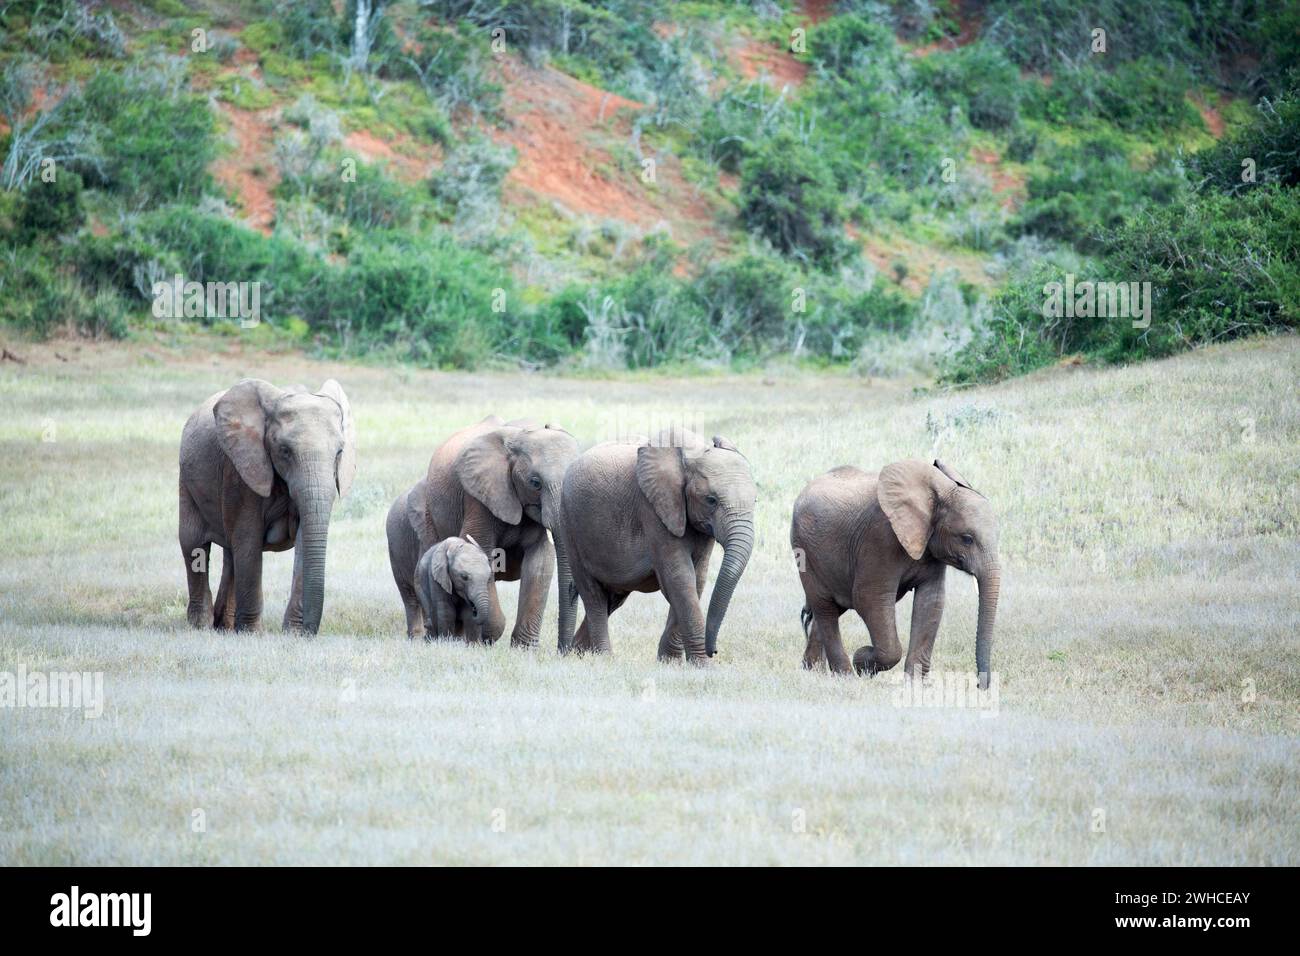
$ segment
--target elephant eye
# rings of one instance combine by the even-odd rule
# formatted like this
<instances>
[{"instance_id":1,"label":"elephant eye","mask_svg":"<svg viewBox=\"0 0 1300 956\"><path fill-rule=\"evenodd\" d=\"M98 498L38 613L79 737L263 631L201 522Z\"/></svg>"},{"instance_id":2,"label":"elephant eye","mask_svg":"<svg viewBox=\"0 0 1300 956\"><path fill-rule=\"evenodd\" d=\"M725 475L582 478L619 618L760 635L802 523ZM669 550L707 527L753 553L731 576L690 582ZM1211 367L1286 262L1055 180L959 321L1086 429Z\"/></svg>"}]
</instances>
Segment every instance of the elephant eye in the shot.
<instances>
[{"instance_id":1,"label":"elephant eye","mask_svg":"<svg viewBox=\"0 0 1300 956\"><path fill-rule=\"evenodd\" d=\"M974 539L972 535L967 533L961 535L961 539L963 543L967 545L971 545L974 543Z\"/></svg>"},{"instance_id":2,"label":"elephant eye","mask_svg":"<svg viewBox=\"0 0 1300 956\"><path fill-rule=\"evenodd\" d=\"M467 581L469 580L469 576L468 573L462 572L460 576L462 580Z\"/></svg>"},{"instance_id":3,"label":"elephant eye","mask_svg":"<svg viewBox=\"0 0 1300 956\"><path fill-rule=\"evenodd\" d=\"M533 475L528 480L529 486L535 490L539 490L543 484L539 476Z\"/></svg>"},{"instance_id":4,"label":"elephant eye","mask_svg":"<svg viewBox=\"0 0 1300 956\"><path fill-rule=\"evenodd\" d=\"M716 495L708 494L705 498L706 504L710 507L716 507L718 503L718 499Z\"/></svg>"}]
</instances>

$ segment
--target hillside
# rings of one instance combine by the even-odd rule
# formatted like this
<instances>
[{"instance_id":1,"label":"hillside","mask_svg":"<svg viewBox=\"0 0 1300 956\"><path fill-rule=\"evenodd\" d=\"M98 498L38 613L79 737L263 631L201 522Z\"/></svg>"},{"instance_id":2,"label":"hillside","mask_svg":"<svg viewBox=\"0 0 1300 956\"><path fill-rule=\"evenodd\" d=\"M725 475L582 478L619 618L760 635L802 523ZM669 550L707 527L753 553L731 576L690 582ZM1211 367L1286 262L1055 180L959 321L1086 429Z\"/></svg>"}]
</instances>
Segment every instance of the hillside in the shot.
<instances>
[{"instance_id":1,"label":"hillside","mask_svg":"<svg viewBox=\"0 0 1300 956\"><path fill-rule=\"evenodd\" d=\"M1004 377L1078 353L1111 362L1139 359L1244 334L1295 328L1297 307L1292 81L1300 6L1231 4L1209 32L1173 0L1146 3L1133 18L1118 2L777 3L425 2L375 2L362 56L354 33L355 1L117 0L111 3L12 2L0 9L0 152L5 158L0 214L9 238L0 258L4 325L22 335L170 336L175 319L154 315L154 283L178 274L197 282L257 282L263 294L255 342L443 366L718 367L795 362L848 365L870 375L940 371L954 383ZM1063 327L1042 317L1043 282L1069 274L1106 281L1153 281L1159 324L1138 336L1118 322ZM1215 198L1242 189L1230 176L1245 152L1262 154L1248 206ZM1183 268L1188 236L1202 236L1192 255L1230 276L1218 286ZM230 332L228 317L203 313L198 324ZM59 185L40 176L47 162L68 174ZM1222 227L1211 237L1195 225L1208 217Z\"/></svg>"}]
</instances>

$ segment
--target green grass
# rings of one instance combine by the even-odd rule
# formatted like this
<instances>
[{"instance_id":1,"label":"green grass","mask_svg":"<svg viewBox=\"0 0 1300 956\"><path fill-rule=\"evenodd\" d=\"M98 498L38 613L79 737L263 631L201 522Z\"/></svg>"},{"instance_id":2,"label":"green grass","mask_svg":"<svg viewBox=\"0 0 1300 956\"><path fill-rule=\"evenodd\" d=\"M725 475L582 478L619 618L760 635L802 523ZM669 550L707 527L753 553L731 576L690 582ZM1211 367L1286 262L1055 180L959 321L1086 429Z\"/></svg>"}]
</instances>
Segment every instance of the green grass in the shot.
<instances>
[{"instance_id":1,"label":"green grass","mask_svg":"<svg viewBox=\"0 0 1300 956\"><path fill-rule=\"evenodd\" d=\"M1300 340L1256 339L1129 368L1054 370L979 391L925 394L840 373L779 372L680 379L653 374L593 381L502 373L439 373L324 364L286 356L54 344L16 346L30 364L0 364L0 669L103 671L106 702L99 720L61 710L0 710L0 863L890 863L1295 864L1300 861L1300 669L1297 519ZM562 422L584 442L677 420L732 439L750 459L760 491L757 550L736 594L714 666L704 671L654 661L666 606L659 595L637 595L612 619L610 659L557 658L548 639L537 653L407 643L382 529L388 501L422 474L432 447L451 430L489 412ZM905 456L937 454L957 467L1001 512L1006 576L994 663L1001 680L997 712L896 706L897 683L801 671L800 593L787 542L790 503L807 479L841 462L873 468ZM206 396L245 375L315 385L332 375L345 385L358 418L360 470L332 525L323 633L315 639L189 632L184 623L184 577L175 537L177 444L184 419ZM953 572L934 668L963 675L973 668L974 583ZM289 555L266 558L266 620L278 623L292 566ZM861 622L845 616L847 646L866 642ZM192 831L193 810L204 810L206 832ZM509 615L517 589L503 587Z\"/></svg>"}]
</instances>

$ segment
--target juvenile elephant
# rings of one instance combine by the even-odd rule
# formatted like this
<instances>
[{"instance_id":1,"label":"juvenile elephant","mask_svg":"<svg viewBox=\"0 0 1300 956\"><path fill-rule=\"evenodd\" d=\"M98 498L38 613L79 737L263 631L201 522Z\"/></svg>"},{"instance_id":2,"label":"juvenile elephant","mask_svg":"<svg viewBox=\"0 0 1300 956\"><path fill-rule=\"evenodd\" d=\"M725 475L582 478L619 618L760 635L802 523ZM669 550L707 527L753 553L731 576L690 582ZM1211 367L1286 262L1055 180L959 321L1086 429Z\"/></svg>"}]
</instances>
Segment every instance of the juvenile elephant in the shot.
<instances>
[{"instance_id":1,"label":"juvenile elephant","mask_svg":"<svg viewBox=\"0 0 1300 956\"><path fill-rule=\"evenodd\" d=\"M998 524L988 501L941 461L906 460L888 465L877 474L841 466L811 481L795 501L790 541L800 562L800 576L806 599L801 618L807 641L803 664L811 668L824 658L833 672L850 673L850 664L839 633L839 618L846 609L855 609L868 627L872 643L855 652L852 665L860 673L872 674L892 668L902 656L895 621L895 605L908 591L915 591L905 672L910 676L923 677L929 672L932 652L943 609L946 567L951 566L974 576L980 586L975 662L980 686L987 688L1001 574L998 552Z\"/></svg>"},{"instance_id":2,"label":"juvenile elephant","mask_svg":"<svg viewBox=\"0 0 1300 956\"><path fill-rule=\"evenodd\" d=\"M414 583L425 624L425 640L444 636L462 637L467 643L495 643L505 628L498 608L494 613L491 595L493 572L487 556L472 537L452 537L438 543L420 558L414 576Z\"/></svg>"},{"instance_id":3,"label":"juvenile elephant","mask_svg":"<svg viewBox=\"0 0 1300 956\"><path fill-rule=\"evenodd\" d=\"M180 443L179 540L186 569L189 598L187 614L191 626L243 630L259 628L262 614L262 552L295 549L292 590L283 621L284 629L317 632L323 609L325 559L330 515L336 498L347 494L356 469L356 436L350 405L340 385L331 378L314 394L299 386L281 389L259 379L247 379L209 398L186 422ZM224 548L222 575L214 608L208 580L208 563L213 542Z\"/></svg>"},{"instance_id":4,"label":"juvenile elephant","mask_svg":"<svg viewBox=\"0 0 1300 956\"><path fill-rule=\"evenodd\" d=\"M512 646L535 646L539 639L544 609L556 565L561 596L571 592L570 563L559 531L561 522L559 499L564 472L579 452L575 438L562 428L525 421L505 422L493 415L452 435L433 452L426 477L421 545L425 550L447 537L473 537L490 559L494 573L490 596L493 618L501 615L495 581L520 581L518 612L511 639ZM573 600L560 601L560 628L572 630ZM557 540L552 548L548 529Z\"/></svg>"},{"instance_id":5,"label":"juvenile elephant","mask_svg":"<svg viewBox=\"0 0 1300 956\"><path fill-rule=\"evenodd\" d=\"M387 515L386 527L391 570L405 609L408 638L414 638L424 631L423 613L414 584L416 567L423 552L420 543L420 533L424 520L425 481L423 479L395 499Z\"/></svg>"},{"instance_id":6,"label":"juvenile elephant","mask_svg":"<svg viewBox=\"0 0 1300 956\"><path fill-rule=\"evenodd\" d=\"M747 461L731 443L717 436L709 442L686 430L669 430L645 444L609 443L594 447L575 460L564 481L562 500L563 531L568 540L575 585L584 605L585 619L576 636L561 630L561 651L572 647L599 652L609 652L608 616L624 602L629 593L663 591L671 609L657 650L661 660L682 659L683 651L692 662L704 663L716 653L717 635L737 583L746 566L753 548L756 489ZM724 547L724 556L705 620L700 603L714 540Z\"/></svg>"}]
</instances>

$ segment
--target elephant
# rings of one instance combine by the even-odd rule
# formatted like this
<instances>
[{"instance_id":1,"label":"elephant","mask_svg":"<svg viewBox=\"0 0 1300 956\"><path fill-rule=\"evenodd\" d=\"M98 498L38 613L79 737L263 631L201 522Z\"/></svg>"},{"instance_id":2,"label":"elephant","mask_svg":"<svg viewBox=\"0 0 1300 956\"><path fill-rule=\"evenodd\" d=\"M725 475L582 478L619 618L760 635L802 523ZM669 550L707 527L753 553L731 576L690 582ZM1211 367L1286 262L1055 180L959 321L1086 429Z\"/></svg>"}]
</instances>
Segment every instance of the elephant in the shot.
<instances>
[{"instance_id":1,"label":"elephant","mask_svg":"<svg viewBox=\"0 0 1300 956\"><path fill-rule=\"evenodd\" d=\"M608 616L625 601L629 593L663 591L670 609L657 654L664 661L687 659L702 665L715 655L718 634L733 593L749 559L754 544L754 510L757 493L748 462L733 444L718 435L709 442L684 429L665 429L650 443L605 443L588 450L571 465L562 488L562 527L572 562L573 578L586 615L577 635L560 631L561 648L609 653ZM700 604L714 542L722 544L724 555L705 619Z\"/></svg>"},{"instance_id":2,"label":"elephant","mask_svg":"<svg viewBox=\"0 0 1300 956\"><path fill-rule=\"evenodd\" d=\"M491 596L493 585L493 571L487 556L472 537L450 537L438 543L420 558L414 576L414 585L423 614L426 641L442 636L462 637L467 643L495 644L505 627L498 608L494 617Z\"/></svg>"},{"instance_id":3,"label":"elephant","mask_svg":"<svg viewBox=\"0 0 1300 956\"><path fill-rule=\"evenodd\" d=\"M356 432L350 404L341 386L331 378L315 394L300 386L282 389L258 379L244 379L229 389L211 396L187 421L181 438L179 490L179 541L186 568L189 597L187 615L191 627L251 630L260 628L262 611L262 552L294 549L293 585L282 623L285 630L317 633L323 611L325 563L329 521L335 501L348 493L356 471ZM214 606L208 580L208 564L213 543L223 547L222 576Z\"/></svg>"},{"instance_id":4,"label":"elephant","mask_svg":"<svg viewBox=\"0 0 1300 956\"><path fill-rule=\"evenodd\" d=\"M998 547L999 529L991 504L948 465L912 459L889 464L877 474L844 465L810 481L794 503L790 540L800 564L799 573L805 596L801 619L807 642L802 664L810 669L824 659L833 673L852 673L839 630L839 617L852 607L866 623L872 643L853 654L852 669L868 676L892 668L902 656L895 621L895 604L910 591L915 591L905 672L910 677L926 677L944 605L946 568L950 566L973 576L980 587L976 643L976 668L980 688L988 686L1001 575Z\"/></svg>"},{"instance_id":5,"label":"elephant","mask_svg":"<svg viewBox=\"0 0 1300 956\"><path fill-rule=\"evenodd\" d=\"M552 577L557 575L561 597L572 591L570 564L560 531L560 489L565 471L578 454L577 440L560 426L523 420L504 422L497 416L491 416L452 435L432 453L426 477L420 546L424 550L449 537L473 537L489 557L494 573L490 596L493 620L501 614L495 581L520 581L519 605L510 645L517 647L536 647ZM571 629L575 602L560 600L560 630ZM557 539L553 547L547 531Z\"/></svg>"},{"instance_id":6,"label":"elephant","mask_svg":"<svg viewBox=\"0 0 1300 956\"><path fill-rule=\"evenodd\" d=\"M420 533L424 520L423 513L426 482L422 479L395 499L387 515L386 526L391 570L405 609L408 638L413 638L424 632L423 612L414 584L416 567L423 553L420 543Z\"/></svg>"}]
</instances>

